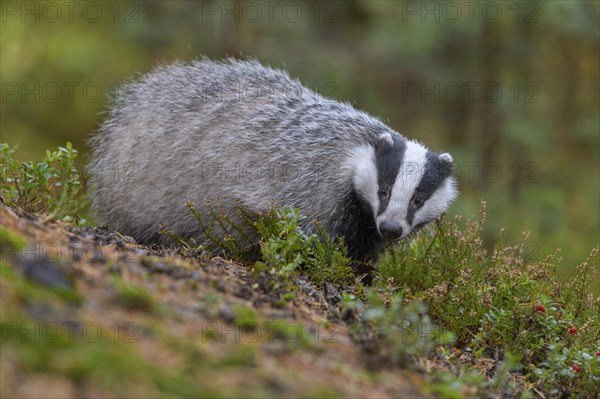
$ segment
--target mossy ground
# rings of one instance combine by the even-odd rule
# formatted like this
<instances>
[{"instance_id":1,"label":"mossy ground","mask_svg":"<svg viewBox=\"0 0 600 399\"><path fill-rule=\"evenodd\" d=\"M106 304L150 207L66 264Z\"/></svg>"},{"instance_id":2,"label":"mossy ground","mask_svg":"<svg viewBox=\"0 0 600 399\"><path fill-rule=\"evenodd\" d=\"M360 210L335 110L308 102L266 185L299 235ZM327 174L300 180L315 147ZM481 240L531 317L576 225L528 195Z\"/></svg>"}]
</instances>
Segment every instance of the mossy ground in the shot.
<instances>
[{"instance_id":1,"label":"mossy ground","mask_svg":"<svg viewBox=\"0 0 600 399\"><path fill-rule=\"evenodd\" d=\"M246 266L208 255L185 258L169 250L144 247L105 229L80 228L63 222L42 223L39 218L0 205L2 257L0 287L2 347L0 359L0 397L20 397L408 397L420 397L424 378L395 366L373 368L373 362L352 337L347 325L338 318L339 308L328 302L325 293L305 282L307 295L299 295L281 305L278 298L263 290L253 288L255 278Z\"/></svg>"}]
</instances>

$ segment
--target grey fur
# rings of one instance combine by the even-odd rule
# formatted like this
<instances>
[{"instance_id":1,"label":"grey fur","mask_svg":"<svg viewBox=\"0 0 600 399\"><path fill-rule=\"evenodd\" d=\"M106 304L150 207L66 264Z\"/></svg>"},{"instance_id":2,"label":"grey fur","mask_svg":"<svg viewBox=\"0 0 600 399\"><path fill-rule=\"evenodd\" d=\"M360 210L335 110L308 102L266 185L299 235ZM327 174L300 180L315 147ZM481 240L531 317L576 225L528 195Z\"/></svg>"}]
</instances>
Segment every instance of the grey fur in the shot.
<instances>
[{"instance_id":1,"label":"grey fur","mask_svg":"<svg viewBox=\"0 0 600 399\"><path fill-rule=\"evenodd\" d=\"M255 61L228 60L215 62L204 59L185 64L179 63L160 67L136 81L130 82L120 92L98 134L91 140L93 155L89 168L92 179L92 209L99 221L142 242L168 243L168 238L156 234L161 223L181 235L194 237L201 242L206 238L183 203L186 195L204 215L210 210L207 200L217 200L230 212L239 202L252 211L264 211L271 202L298 207L308 218L305 228L312 229L308 222L313 218L319 221L331 235L345 235L351 256L362 258L375 254L383 241L378 232L373 212L375 193L367 199L356 186L356 150L394 142L390 135L406 140L378 119L355 109L351 105L324 98L303 86L284 72L266 67ZM452 188L443 202L447 205L456 195L451 178L444 176Z\"/></svg>"}]
</instances>

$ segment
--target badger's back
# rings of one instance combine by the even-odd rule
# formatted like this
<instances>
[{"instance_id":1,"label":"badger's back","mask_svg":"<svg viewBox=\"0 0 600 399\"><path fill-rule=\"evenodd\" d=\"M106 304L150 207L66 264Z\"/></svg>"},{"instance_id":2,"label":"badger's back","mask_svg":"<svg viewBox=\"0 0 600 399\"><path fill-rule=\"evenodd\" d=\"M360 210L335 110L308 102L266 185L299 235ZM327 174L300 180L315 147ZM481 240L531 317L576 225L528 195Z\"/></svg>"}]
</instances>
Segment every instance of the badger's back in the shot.
<instances>
[{"instance_id":1,"label":"badger's back","mask_svg":"<svg viewBox=\"0 0 600 399\"><path fill-rule=\"evenodd\" d=\"M202 231L184 204L185 196L195 203L201 213L209 213L208 200L217 200L227 209L232 209L239 201L251 211L264 210L271 203L299 207L304 214L320 221L331 234L341 234L353 224L361 222L361 210L353 197L351 177L344 165L353 149L390 129L377 119L355 109L349 105L326 99L306 88L283 72L265 67L257 62L231 60L220 62L203 60L185 64L179 63L159 68L135 81L128 83L120 92L98 134L92 139L93 157L90 167L92 179L92 209L100 222L142 241L166 242L157 232L161 223L180 234L203 239Z\"/></svg>"}]
</instances>

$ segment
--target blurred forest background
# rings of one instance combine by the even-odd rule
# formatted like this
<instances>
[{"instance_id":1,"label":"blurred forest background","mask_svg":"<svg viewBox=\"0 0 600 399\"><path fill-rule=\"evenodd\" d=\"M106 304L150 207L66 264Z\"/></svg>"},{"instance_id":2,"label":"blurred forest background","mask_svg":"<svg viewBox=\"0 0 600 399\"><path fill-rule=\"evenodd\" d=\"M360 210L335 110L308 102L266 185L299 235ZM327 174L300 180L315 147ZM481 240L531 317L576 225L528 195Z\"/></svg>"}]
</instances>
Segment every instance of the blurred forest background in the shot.
<instances>
[{"instance_id":1,"label":"blurred forest background","mask_svg":"<svg viewBox=\"0 0 600 399\"><path fill-rule=\"evenodd\" d=\"M89 150L83 141L97 129L113 90L129 78L149 71L156 65L177 59L190 60L203 54L214 59L252 56L272 66L284 68L307 85L327 96L350 102L387 122L390 126L409 137L418 138L433 150L452 152L456 163L461 196L449 213L476 217L481 198L488 203L487 238L497 240L499 228L506 227L508 240L518 238L523 230L531 230L531 256L539 259L560 247L565 260L563 273L567 273L598 244L600 235L600 187L599 166L600 132L599 25L600 9L598 1L548 1L444 2L357 1L289 2L235 1L213 2L190 1L148 2L3 2L1 6L0 59L2 90L0 127L1 141L18 146L17 159L40 160L45 150L70 141L85 155Z\"/></svg>"}]
</instances>

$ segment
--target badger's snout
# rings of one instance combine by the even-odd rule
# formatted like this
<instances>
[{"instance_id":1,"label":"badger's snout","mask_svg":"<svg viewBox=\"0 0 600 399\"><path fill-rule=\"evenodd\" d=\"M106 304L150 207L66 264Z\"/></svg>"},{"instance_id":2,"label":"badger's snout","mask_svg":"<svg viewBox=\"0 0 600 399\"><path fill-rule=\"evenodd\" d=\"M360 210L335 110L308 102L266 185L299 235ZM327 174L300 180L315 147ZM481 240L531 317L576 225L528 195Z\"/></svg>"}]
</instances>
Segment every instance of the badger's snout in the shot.
<instances>
[{"instance_id":1,"label":"badger's snout","mask_svg":"<svg viewBox=\"0 0 600 399\"><path fill-rule=\"evenodd\" d=\"M383 237L389 240L393 240L397 239L401 237L403 232L402 226L398 223L388 221L384 221L379 226L379 231Z\"/></svg>"}]
</instances>

